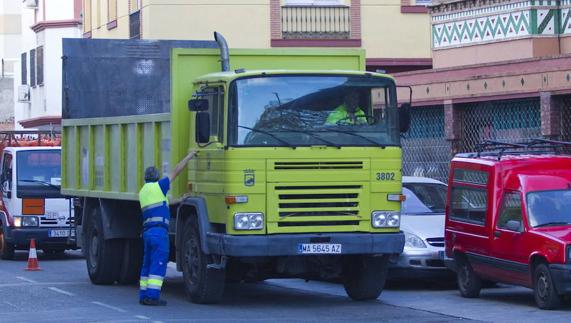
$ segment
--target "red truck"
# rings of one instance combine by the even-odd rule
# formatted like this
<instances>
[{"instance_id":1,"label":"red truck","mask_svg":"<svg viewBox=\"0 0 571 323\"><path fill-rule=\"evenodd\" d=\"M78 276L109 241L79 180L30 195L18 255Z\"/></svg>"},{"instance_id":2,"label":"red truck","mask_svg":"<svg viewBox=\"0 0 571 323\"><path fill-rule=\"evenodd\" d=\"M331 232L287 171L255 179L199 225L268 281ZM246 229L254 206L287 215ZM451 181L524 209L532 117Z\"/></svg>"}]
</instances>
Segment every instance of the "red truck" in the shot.
<instances>
[{"instance_id":1,"label":"red truck","mask_svg":"<svg viewBox=\"0 0 571 323\"><path fill-rule=\"evenodd\" d=\"M489 141L479 146L476 153L459 154L452 160L447 200L445 230L446 262L449 267L457 272L459 290L462 296L470 298L478 297L484 281L500 282L533 288L537 306L543 309L553 309L559 306L564 295L571 293L571 156L559 154L560 149L571 148L571 143L536 139L523 143L515 144Z\"/></svg>"}]
</instances>

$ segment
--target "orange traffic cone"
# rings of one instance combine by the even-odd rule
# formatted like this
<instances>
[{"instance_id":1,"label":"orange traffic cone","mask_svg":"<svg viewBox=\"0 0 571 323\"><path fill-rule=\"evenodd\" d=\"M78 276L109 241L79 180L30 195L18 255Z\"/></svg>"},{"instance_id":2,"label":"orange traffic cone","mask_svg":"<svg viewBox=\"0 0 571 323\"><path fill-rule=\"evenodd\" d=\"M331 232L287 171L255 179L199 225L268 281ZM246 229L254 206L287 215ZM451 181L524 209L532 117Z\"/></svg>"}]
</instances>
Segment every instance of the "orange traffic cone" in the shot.
<instances>
[{"instance_id":1,"label":"orange traffic cone","mask_svg":"<svg viewBox=\"0 0 571 323\"><path fill-rule=\"evenodd\" d=\"M26 271L37 271L41 270L37 258L35 239L31 239L30 245L29 256Z\"/></svg>"}]
</instances>

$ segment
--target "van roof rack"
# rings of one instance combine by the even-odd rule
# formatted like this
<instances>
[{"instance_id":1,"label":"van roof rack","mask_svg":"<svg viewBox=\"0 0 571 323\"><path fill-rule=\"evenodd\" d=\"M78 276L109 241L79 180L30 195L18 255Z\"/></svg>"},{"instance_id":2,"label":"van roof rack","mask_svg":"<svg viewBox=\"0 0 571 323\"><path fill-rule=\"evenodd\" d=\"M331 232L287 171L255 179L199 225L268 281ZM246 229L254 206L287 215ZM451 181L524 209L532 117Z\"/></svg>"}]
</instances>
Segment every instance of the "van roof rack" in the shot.
<instances>
[{"instance_id":1,"label":"van roof rack","mask_svg":"<svg viewBox=\"0 0 571 323\"><path fill-rule=\"evenodd\" d=\"M534 138L526 141L513 143L495 140L484 140L483 142L476 145L476 152L456 154L456 157L473 158L488 157L486 156L497 157L499 161L505 154L515 155L530 154L539 155L551 153L552 154L562 154L561 150L566 147L571 148L571 142L560 141L538 138Z\"/></svg>"}]
</instances>

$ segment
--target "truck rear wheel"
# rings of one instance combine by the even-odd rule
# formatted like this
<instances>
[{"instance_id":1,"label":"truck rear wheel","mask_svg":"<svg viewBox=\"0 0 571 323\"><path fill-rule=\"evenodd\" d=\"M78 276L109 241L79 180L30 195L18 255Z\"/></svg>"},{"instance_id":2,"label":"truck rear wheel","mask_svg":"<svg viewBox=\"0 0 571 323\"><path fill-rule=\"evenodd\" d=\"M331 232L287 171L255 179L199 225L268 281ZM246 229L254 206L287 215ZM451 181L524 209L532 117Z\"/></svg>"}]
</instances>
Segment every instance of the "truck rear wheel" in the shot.
<instances>
[{"instance_id":1,"label":"truck rear wheel","mask_svg":"<svg viewBox=\"0 0 571 323\"><path fill-rule=\"evenodd\" d=\"M101 216L98 210L94 209L92 214L87 220L83 246L86 259L88 273L92 283L100 285L111 284L118 280L121 262L117 261L121 256L121 241L117 239L104 240L104 235Z\"/></svg>"},{"instance_id":2,"label":"truck rear wheel","mask_svg":"<svg viewBox=\"0 0 571 323\"><path fill-rule=\"evenodd\" d=\"M11 244L6 241L4 235L3 228L0 227L0 258L4 260L12 260L14 257L15 253L15 249L14 245Z\"/></svg>"},{"instance_id":3,"label":"truck rear wheel","mask_svg":"<svg viewBox=\"0 0 571 323\"><path fill-rule=\"evenodd\" d=\"M140 272L142 263L143 255L143 244L141 239L123 239L123 255L120 274L119 275L118 282L121 284L133 284L139 281Z\"/></svg>"},{"instance_id":4,"label":"truck rear wheel","mask_svg":"<svg viewBox=\"0 0 571 323\"><path fill-rule=\"evenodd\" d=\"M222 298L225 284L225 271L221 269L207 268L210 261L210 256L203 253L201 249L198 225L196 218L192 217L185 222L182 239L182 266L185 288L192 302L202 304L216 303Z\"/></svg>"},{"instance_id":5,"label":"truck rear wheel","mask_svg":"<svg viewBox=\"0 0 571 323\"><path fill-rule=\"evenodd\" d=\"M380 295L384 287L387 275L388 267L388 257L384 256L380 257L366 256L356 256L348 258L344 265L343 276L343 283L346 292L351 299L358 301L370 300L377 299Z\"/></svg>"},{"instance_id":6,"label":"truck rear wheel","mask_svg":"<svg viewBox=\"0 0 571 323\"><path fill-rule=\"evenodd\" d=\"M461 258L457 258L458 267L457 268L457 276L458 286L461 296L467 298L475 298L479 297L482 286L482 281L475 273L472 268L470 264L467 259Z\"/></svg>"}]
</instances>

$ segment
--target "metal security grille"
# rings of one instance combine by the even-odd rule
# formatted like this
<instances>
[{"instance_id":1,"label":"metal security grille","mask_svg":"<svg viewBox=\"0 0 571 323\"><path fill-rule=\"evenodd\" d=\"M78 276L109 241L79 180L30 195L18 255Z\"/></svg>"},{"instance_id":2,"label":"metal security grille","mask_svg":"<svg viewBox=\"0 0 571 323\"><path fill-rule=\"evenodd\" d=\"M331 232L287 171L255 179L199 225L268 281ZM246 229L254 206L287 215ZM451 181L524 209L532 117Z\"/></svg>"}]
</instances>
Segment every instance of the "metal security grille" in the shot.
<instances>
[{"instance_id":1,"label":"metal security grille","mask_svg":"<svg viewBox=\"0 0 571 323\"><path fill-rule=\"evenodd\" d=\"M346 6L293 6L289 5L282 7L282 32L284 39L302 39L306 38L329 39L346 39L350 37L350 29L351 21L350 8Z\"/></svg>"},{"instance_id":2,"label":"metal security grille","mask_svg":"<svg viewBox=\"0 0 571 323\"><path fill-rule=\"evenodd\" d=\"M560 128L561 140L567 141L571 141L571 96L563 96L558 98L558 100L560 111Z\"/></svg>"},{"instance_id":3,"label":"metal security grille","mask_svg":"<svg viewBox=\"0 0 571 323\"><path fill-rule=\"evenodd\" d=\"M541 126L540 103L538 98L530 98L532 99L497 101L464 104L460 106L462 118L462 138L459 149L463 152L475 151L475 145L487 139L511 142L516 142L531 138L536 138L541 136Z\"/></svg>"},{"instance_id":4,"label":"metal security grille","mask_svg":"<svg viewBox=\"0 0 571 323\"><path fill-rule=\"evenodd\" d=\"M424 107L413 108L411 112L411 125L410 129L402 140L403 154L403 174L407 176L420 176L433 178L447 183L449 165L451 157L451 144L445 139L444 128L444 106L428 106Z\"/></svg>"}]
</instances>

